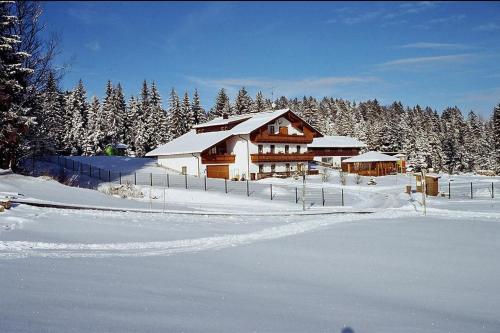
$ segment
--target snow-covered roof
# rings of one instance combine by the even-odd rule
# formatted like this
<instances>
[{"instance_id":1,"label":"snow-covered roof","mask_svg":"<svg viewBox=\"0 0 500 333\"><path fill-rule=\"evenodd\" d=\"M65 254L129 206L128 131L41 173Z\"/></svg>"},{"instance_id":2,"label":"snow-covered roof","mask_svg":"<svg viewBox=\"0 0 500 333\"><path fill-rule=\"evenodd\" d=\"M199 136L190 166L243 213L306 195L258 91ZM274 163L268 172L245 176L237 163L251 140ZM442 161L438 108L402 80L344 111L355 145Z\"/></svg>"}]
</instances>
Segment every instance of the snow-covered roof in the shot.
<instances>
[{"instance_id":1,"label":"snow-covered roof","mask_svg":"<svg viewBox=\"0 0 500 333\"><path fill-rule=\"evenodd\" d=\"M147 153L146 156L152 156L175 155L182 154L199 153L223 140L232 136L231 131L217 131L197 134L195 129L159 147Z\"/></svg>"},{"instance_id":2,"label":"snow-covered roof","mask_svg":"<svg viewBox=\"0 0 500 333\"><path fill-rule=\"evenodd\" d=\"M308 145L308 147L315 148L361 148L367 146L364 143L354 138L347 136L325 136L319 137L314 138L312 143Z\"/></svg>"},{"instance_id":3,"label":"snow-covered roof","mask_svg":"<svg viewBox=\"0 0 500 333\"><path fill-rule=\"evenodd\" d=\"M399 161L399 159L392 156L391 156L374 151L369 151L369 152L352 157L348 159L343 160L342 163L347 163L368 162L395 162Z\"/></svg>"},{"instance_id":4,"label":"snow-covered roof","mask_svg":"<svg viewBox=\"0 0 500 333\"><path fill-rule=\"evenodd\" d=\"M231 131L235 135L248 134L258 128L266 124L274 119L279 117L289 111L289 109L283 109L279 110L265 112L262 112L253 114L251 118L235 126Z\"/></svg>"},{"instance_id":5,"label":"snow-covered roof","mask_svg":"<svg viewBox=\"0 0 500 333\"><path fill-rule=\"evenodd\" d=\"M229 117L227 120L220 117L206 123L195 126L195 128L199 128L203 127L228 124L237 120L246 119L229 130L198 133L194 129L184 135L169 142L146 154L146 156L159 156L183 154L201 152L217 143L234 135L248 134L266 124L288 112L290 109L283 109L256 113Z\"/></svg>"},{"instance_id":6,"label":"snow-covered roof","mask_svg":"<svg viewBox=\"0 0 500 333\"><path fill-rule=\"evenodd\" d=\"M250 118L253 115L249 114L246 114L242 115L238 115L229 117L226 119L222 117L215 118L207 122L193 126L193 128L200 128L212 126L216 126L225 125L233 122L242 120Z\"/></svg>"},{"instance_id":7,"label":"snow-covered roof","mask_svg":"<svg viewBox=\"0 0 500 333\"><path fill-rule=\"evenodd\" d=\"M115 148L120 149L127 149L129 146L127 144L121 143L117 143L116 145L115 143Z\"/></svg>"}]
</instances>

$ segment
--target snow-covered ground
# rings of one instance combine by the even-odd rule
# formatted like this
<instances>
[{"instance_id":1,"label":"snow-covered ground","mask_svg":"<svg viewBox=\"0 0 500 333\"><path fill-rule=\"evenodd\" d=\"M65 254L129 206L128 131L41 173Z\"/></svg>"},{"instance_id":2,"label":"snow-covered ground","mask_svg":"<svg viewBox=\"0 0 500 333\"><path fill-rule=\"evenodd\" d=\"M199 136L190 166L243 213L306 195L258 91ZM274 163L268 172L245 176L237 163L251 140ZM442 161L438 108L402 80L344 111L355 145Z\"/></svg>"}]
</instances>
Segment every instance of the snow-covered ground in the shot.
<instances>
[{"instance_id":1,"label":"snow-covered ground","mask_svg":"<svg viewBox=\"0 0 500 333\"><path fill-rule=\"evenodd\" d=\"M377 208L373 214L349 214L310 216L210 216L54 209L19 205L0 215L0 332L341 332L344 327L351 327L354 332L500 332L500 288L498 284L500 273L500 199L486 196L474 198L428 198L427 216L423 216L419 195L413 194L413 199L403 193L404 185L412 180L400 175L377 178L377 186L357 185L351 177L346 185L357 197L353 206ZM148 201L114 198L93 190L68 187L47 179L1 174L0 192L16 192L40 200L108 206L147 207ZM170 209L213 211L223 209L216 204L221 200L238 200L238 211L255 212L287 211L297 206L255 199L221 196L217 193L176 189L168 203ZM331 177L328 184L313 176L307 179L311 186L340 186L338 178ZM463 183L483 181L489 185L499 179L465 175L459 177ZM292 180L268 179L262 182L296 182ZM196 207L191 200L203 202Z\"/></svg>"}]
</instances>

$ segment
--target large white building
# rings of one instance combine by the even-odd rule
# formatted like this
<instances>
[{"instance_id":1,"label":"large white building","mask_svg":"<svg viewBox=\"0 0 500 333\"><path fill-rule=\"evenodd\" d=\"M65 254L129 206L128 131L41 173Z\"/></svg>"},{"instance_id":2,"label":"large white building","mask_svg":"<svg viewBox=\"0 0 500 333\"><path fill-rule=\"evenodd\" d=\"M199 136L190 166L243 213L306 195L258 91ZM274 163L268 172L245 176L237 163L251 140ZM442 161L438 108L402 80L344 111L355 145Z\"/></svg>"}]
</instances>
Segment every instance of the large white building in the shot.
<instances>
[{"instance_id":1,"label":"large white building","mask_svg":"<svg viewBox=\"0 0 500 333\"><path fill-rule=\"evenodd\" d=\"M289 174L296 172L298 168L308 168L308 162L313 161L314 156L307 150L307 145L313 142L314 138L323 135L288 109L277 110L237 116L217 118L203 124L197 125L189 132L146 154L146 156L157 156L159 165L181 173L199 176L206 176L215 178L259 179L274 174Z\"/></svg>"}]
</instances>

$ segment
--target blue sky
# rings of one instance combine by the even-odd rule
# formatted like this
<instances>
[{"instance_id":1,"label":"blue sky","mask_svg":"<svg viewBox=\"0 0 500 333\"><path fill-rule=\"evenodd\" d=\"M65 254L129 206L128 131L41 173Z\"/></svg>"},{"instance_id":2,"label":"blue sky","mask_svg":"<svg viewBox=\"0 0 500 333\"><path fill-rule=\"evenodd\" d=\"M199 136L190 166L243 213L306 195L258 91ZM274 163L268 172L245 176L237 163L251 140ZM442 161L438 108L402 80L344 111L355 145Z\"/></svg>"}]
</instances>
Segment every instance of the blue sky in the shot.
<instances>
[{"instance_id":1,"label":"blue sky","mask_svg":"<svg viewBox=\"0 0 500 333\"><path fill-rule=\"evenodd\" d=\"M266 95L297 97L305 95L339 97L357 101L376 98L384 104L400 99L405 105L428 105L440 111L447 106L458 105L464 113L472 109L483 115L490 115L494 106L500 102L500 2L256 2L44 2L44 18L49 30L61 34L61 53L56 61L58 65L69 63L71 70L63 77L62 88L70 89L82 78L90 95L102 96L107 79L121 83L127 96L138 94L143 80L156 81L165 102L170 88L175 87L179 94L198 88L204 106L210 108L220 87L226 88L232 97L242 85L253 95L260 89Z\"/></svg>"}]
</instances>

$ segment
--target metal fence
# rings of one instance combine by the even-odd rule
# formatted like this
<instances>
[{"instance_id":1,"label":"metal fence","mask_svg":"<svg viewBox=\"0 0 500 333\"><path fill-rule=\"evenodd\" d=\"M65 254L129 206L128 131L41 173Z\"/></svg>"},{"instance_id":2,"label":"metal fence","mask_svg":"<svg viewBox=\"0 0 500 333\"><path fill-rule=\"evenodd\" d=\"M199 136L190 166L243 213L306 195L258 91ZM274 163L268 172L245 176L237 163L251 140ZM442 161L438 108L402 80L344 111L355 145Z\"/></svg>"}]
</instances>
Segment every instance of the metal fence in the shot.
<instances>
[{"instance_id":1,"label":"metal fence","mask_svg":"<svg viewBox=\"0 0 500 333\"><path fill-rule=\"evenodd\" d=\"M491 199L500 198L500 185L485 180L485 181L466 182L454 181L445 182L440 184L439 187L440 192L446 197L450 199Z\"/></svg>"},{"instance_id":2,"label":"metal fence","mask_svg":"<svg viewBox=\"0 0 500 333\"><path fill-rule=\"evenodd\" d=\"M302 205L304 200L306 207L317 206L342 206L347 205L343 189L327 187L318 187L266 184L246 180L240 181L183 175L170 173L166 170L162 173L134 172L104 169L90 164L84 163L62 156L42 156L34 158L30 158L24 161L24 168L30 174L35 176L48 175L68 185L94 189L105 183L118 184L129 184L165 188L171 188L207 191L271 200L278 202L288 202ZM49 163L55 167L46 167L41 162Z\"/></svg>"}]
</instances>

